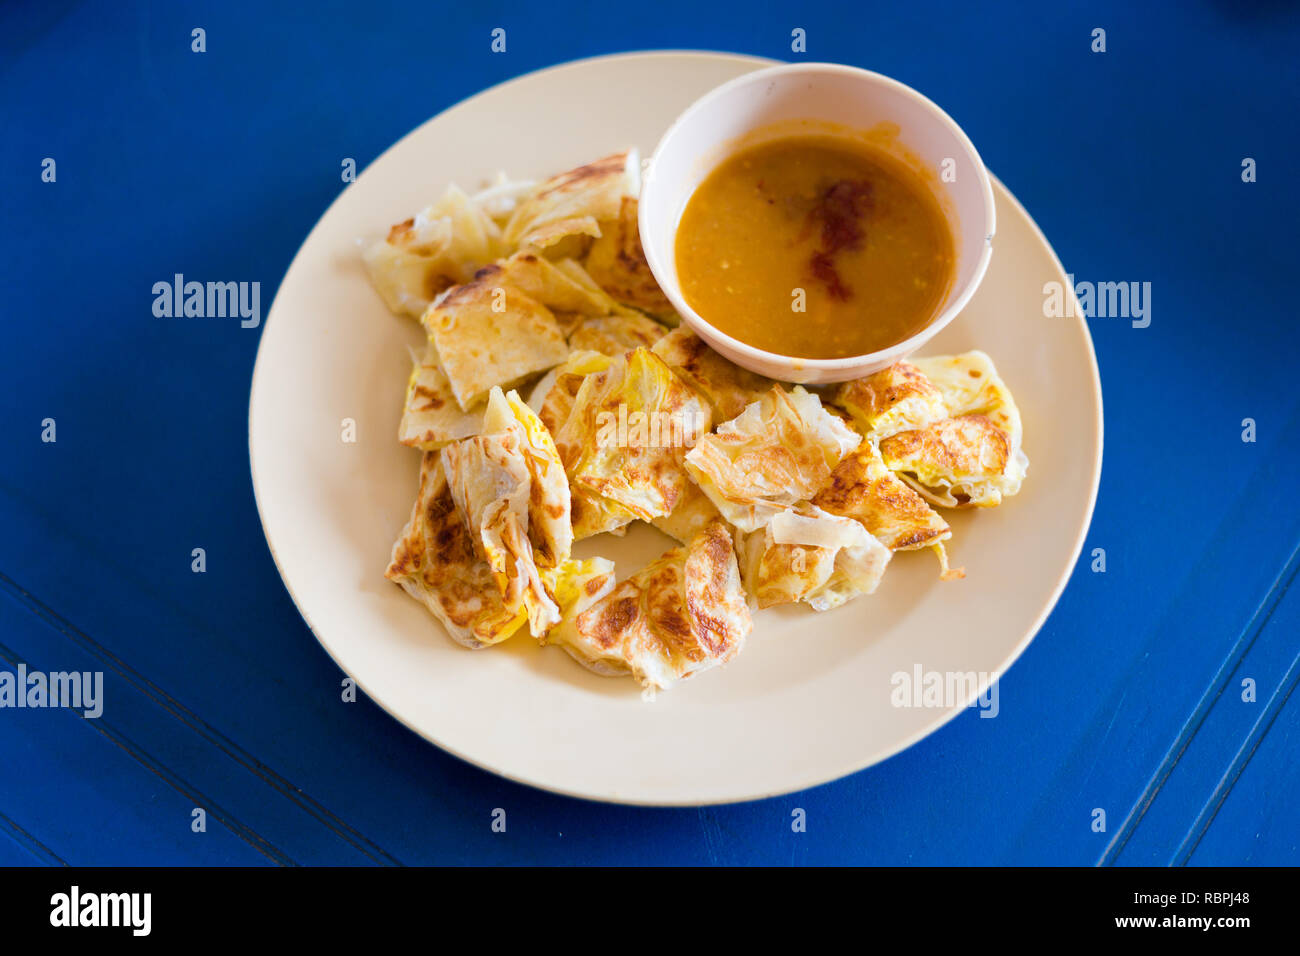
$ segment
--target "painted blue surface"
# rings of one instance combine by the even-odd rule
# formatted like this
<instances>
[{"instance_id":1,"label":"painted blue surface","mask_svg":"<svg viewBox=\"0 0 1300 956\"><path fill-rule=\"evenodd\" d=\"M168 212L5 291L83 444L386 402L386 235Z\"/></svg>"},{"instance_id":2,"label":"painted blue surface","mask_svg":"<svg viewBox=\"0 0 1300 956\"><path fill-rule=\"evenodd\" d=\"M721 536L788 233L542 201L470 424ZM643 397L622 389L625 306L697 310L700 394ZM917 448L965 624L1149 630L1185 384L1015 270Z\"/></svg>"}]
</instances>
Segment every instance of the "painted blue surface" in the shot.
<instances>
[{"instance_id":1,"label":"painted blue surface","mask_svg":"<svg viewBox=\"0 0 1300 956\"><path fill-rule=\"evenodd\" d=\"M773 863L1300 863L1296 596L1300 406L1293 368L1300 348L1293 304L1300 147L1300 11L1283 3L1100 4L1057 10L982 4L742 4L564 5L317 3L301 11L264 3L47 3L0 6L0 211L0 668L104 670L110 709L96 721L69 711L0 710L0 862L108 864L668 862ZM591 805L504 782L427 746L369 702L339 703L339 673L300 620L274 569L260 531L247 470L247 394L259 333L228 321L157 321L151 285L176 273L262 282L264 311L298 244L338 191L342 156L364 165L428 116L498 81L566 60L631 49L706 48L788 58L793 28L807 30L809 58L855 63L898 77L936 99L967 129L990 166L1027 207L1079 280L1152 282L1152 325L1091 321L1106 398L1106 466L1085 557L1041 634L1002 682L998 719L968 713L888 763L813 791L753 804L697 810L645 810ZM509 53L491 54L488 33L506 27ZM207 574L190 573L192 547L207 548ZM207 53L190 52L191 28L207 30ZM494 807L508 810L508 833L490 832ZM192 808L207 807L207 832L191 832ZM1106 548L1107 572L1092 573L1087 554ZM1258 161L1258 182L1242 183L1242 158ZM807 833L790 832L794 807L807 810ZM40 441L44 418L57 420L57 444ZM41 182L42 158L57 160L57 182ZM1257 442L1242 442L1242 419L1257 422ZM1096 27L1106 29L1107 52L1090 51ZM1093 808L1106 810L1106 833L1093 832Z\"/></svg>"}]
</instances>

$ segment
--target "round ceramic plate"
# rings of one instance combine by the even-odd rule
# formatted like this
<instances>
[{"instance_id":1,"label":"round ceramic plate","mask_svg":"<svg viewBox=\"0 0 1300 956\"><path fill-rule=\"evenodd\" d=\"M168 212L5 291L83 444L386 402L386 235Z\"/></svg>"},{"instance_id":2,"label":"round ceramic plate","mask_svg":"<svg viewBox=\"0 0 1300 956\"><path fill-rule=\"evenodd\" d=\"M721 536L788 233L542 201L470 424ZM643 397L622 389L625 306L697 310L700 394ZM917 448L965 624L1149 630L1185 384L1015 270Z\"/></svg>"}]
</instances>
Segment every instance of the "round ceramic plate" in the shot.
<instances>
[{"instance_id":1,"label":"round ceramic plate","mask_svg":"<svg viewBox=\"0 0 1300 956\"><path fill-rule=\"evenodd\" d=\"M311 630L340 667L395 718L443 749L503 776L554 791L606 801L669 805L740 801L802 789L860 770L924 738L972 702L974 687L934 706L896 706L894 674L997 675L1006 670L1031 640L1055 603L1079 555L1096 494L1102 453L1102 400L1091 340L1082 318L1044 318L1044 283L1066 281L1061 265L1031 219L1001 184L996 184L998 233L988 276L964 313L926 348L929 355L979 348L991 354L1020 406L1030 467L1022 492L995 510L952 514L951 560L967 570L965 580L943 583L931 552L897 554L877 592L820 615L801 606L761 611L741 656L645 702L635 681L593 676L556 647L541 647L525 635L476 653L454 643L424 608L383 577L392 545L406 521L416 492L420 455L395 440L418 325L389 313L367 281L357 245L431 202L452 182L473 189L501 169L518 178L539 178L631 145L647 156L677 114L710 88L770 61L718 54L658 53L599 58L544 70L488 90L430 120L387 151L341 194L307 237L283 281L262 333L250 401L250 457L260 517L282 578ZM604 536L578 543L577 556L605 555L625 578L675 543L647 525L621 539ZM356 442L342 441L345 418L355 421Z\"/></svg>"}]
</instances>

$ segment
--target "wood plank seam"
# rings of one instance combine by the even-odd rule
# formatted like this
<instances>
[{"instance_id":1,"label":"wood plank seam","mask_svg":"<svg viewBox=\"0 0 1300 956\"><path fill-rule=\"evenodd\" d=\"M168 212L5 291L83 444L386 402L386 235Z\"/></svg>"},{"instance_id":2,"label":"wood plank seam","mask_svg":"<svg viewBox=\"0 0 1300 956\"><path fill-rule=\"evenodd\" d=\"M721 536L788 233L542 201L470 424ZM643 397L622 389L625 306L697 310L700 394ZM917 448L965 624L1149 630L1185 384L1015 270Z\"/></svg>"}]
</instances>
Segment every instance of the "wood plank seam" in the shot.
<instances>
[{"instance_id":1,"label":"wood plank seam","mask_svg":"<svg viewBox=\"0 0 1300 956\"><path fill-rule=\"evenodd\" d=\"M1203 725L1210 712L1226 689L1233 674L1262 632L1288 590L1300 567L1300 543L1298 543L1228 654L1149 781L1141 796L1106 849L1098 865L1112 865L1126 845L1175 767ZM1288 695L1289 691L1278 703L1279 710ZM1222 795L1225 799L1231 788L1231 783ZM1272 707L1277 695L1276 691L1268 706ZM1270 728L1276 713L1267 721Z\"/></svg>"},{"instance_id":2,"label":"wood plank seam","mask_svg":"<svg viewBox=\"0 0 1300 956\"><path fill-rule=\"evenodd\" d=\"M168 769L115 729L102 717L91 719L75 709L60 708L83 722L128 754L145 768L221 823L235 835L279 865L298 865L293 859L252 828L240 821L201 791ZM0 657L16 668L20 662L30 666L31 662L0 642Z\"/></svg>"},{"instance_id":3,"label":"wood plank seam","mask_svg":"<svg viewBox=\"0 0 1300 956\"><path fill-rule=\"evenodd\" d=\"M373 841L256 757L245 750L148 678L144 676L1 571L0 585L10 592L22 606L90 654L102 661L137 691L167 711L176 719L311 816L342 840L380 865L401 866L401 862Z\"/></svg>"},{"instance_id":4,"label":"wood plank seam","mask_svg":"<svg viewBox=\"0 0 1300 956\"><path fill-rule=\"evenodd\" d=\"M1237 783L1246 767L1282 712L1300 680L1300 654L1296 655L1283 679L1258 718L1213 792L1202 808L1175 854L1176 865L1186 865L1216 817L1221 807ZM1297 570L1293 570L1287 589L1294 583Z\"/></svg>"},{"instance_id":5,"label":"wood plank seam","mask_svg":"<svg viewBox=\"0 0 1300 956\"><path fill-rule=\"evenodd\" d=\"M69 864L33 835L4 813L0 811L0 831L33 856L47 865L68 866Z\"/></svg>"}]
</instances>

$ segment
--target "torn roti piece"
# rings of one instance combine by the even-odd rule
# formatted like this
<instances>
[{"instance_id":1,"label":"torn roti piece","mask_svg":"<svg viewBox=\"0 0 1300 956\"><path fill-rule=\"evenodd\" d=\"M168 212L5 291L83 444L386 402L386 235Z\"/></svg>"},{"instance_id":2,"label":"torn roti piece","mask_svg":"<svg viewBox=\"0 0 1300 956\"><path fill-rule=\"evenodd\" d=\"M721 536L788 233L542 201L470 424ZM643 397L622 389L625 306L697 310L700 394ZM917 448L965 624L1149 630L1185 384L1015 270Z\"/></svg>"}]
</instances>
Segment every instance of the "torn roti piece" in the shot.
<instances>
[{"instance_id":1,"label":"torn roti piece","mask_svg":"<svg viewBox=\"0 0 1300 956\"><path fill-rule=\"evenodd\" d=\"M585 261L587 271L596 282L620 303L640 310L669 325L678 326L680 318L655 279L646 259L639 235L638 200L631 196L624 196L617 217L600 223L601 235L592 244Z\"/></svg>"},{"instance_id":2,"label":"torn roti piece","mask_svg":"<svg viewBox=\"0 0 1300 956\"><path fill-rule=\"evenodd\" d=\"M681 497L669 515L653 518L650 523L659 530L683 544L688 544L696 534L712 521L721 518L720 512L708 497L689 476Z\"/></svg>"},{"instance_id":3,"label":"torn roti piece","mask_svg":"<svg viewBox=\"0 0 1300 956\"><path fill-rule=\"evenodd\" d=\"M557 447L566 470L571 469L581 453L581 445L563 444L563 426L568 420L583 382L587 375L606 370L615 361L613 357L593 351L574 351L564 363L551 371L538 383L530 397L530 407L537 409L541 420L552 435L562 439ZM627 527L636 517L632 512L579 486L571 486L571 516L575 539L579 540L600 533L625 534ZM574 431L571 440L581 437L581 432Z\"/></svg>"},{"instance_id":4,"label":"torn roti piece","mask_svg":"<svg viewBox=\"0 0 1300 956\"><path fill-rule=\"evenodd\" d=\"M553 567L567 560L573 534L568 526L569 508L568 487L554 449L540 422L514 393L508 398L495 387L488 402L484 433L443 447L440 453L451 494L471 536L475 553L485 560L492 571L506 608L525 608L533 636L539 636L559 621L559 609L539 573L539 565Z\"/></svg>"},{"instance_id":5,"label":"torn roti piece","mask_svg":"<svg viewBox=\"0 0 1300 956\"><path fill-rule=\"evenodd\" d=\"M683 494L687 478L683 465L684 454L713 423L708 405L648 349L639 348L615 360L606 370L584 377L572 409L556 439L573 487L594 495L646 521L670 514Z\"/></svg>"},{"instance_id":6,"label":"torn roti piece","mask_svg":"<svg viewBox=\"0 0 1300 956\"><path fill-rule=\"evenodd\" d=\"M481 271L478 279L451 289L430 306L422 318L460 408L466 412L481 403L493 386L511 387L531 375L551 368L566 359L569 349L551 311L529 295L504 283L495 268Z\"/></svg>"},{"instance_id":7,"label":"torn roti piece","mask_svg":"<svg viewBox=\"0 0 1300 956\"><path fill-rule=\"evenodd\" d=\"M552 437L538 416L512 391L503 395L500 389L494 389L488 402L482 431L486 435L511 433L515 436L529 474L528 529L538 565L544 568L556 568L569 559L573 540L568 479Z\"/></svg>"},{"instance_id":8,"label":"torn roti piece","mask_svg":"<svg viewBox=\"0 0 1300 956\"><path fill-rule=\"evenodd\" d=\"M528 619L523 606L506 606L489 565L475 553L473 542L453 498L437 452L426 452L422 458L419 492L409 520L395 544L385 576L396 583L434 615L456 642L474 649L501 642L516 632Z\"/></svg>"},{"instance_id":9,"label":"torn roti piece","mask_svg":"<svg viewBox=\"0 0 1300 956\"><path fill-rule=\"evenodd\" d=\"M632 149L606 157L554 176L540 184L533 193L521 202L505 228L504 239L510 248L530 246L539 249L554 247L573 236L597 237L602 233L597 222L617 219L624 196L638 196L640 186L640 159L636 150Z\"/></svg>"},{"instance_id":10,"label":"torn roti piece","mask_svg":"<svg viewBox=\"0 0 1300 956\"><path fill-rule=\"evenodd\" d=\"M666 334L667 330L657 322L638 313L630 312L626 314L584 318L567 338L571 349L599 352L611 356L617 356L639 347L650 348Z\"/></svg>"},{"instance_id":11,"label":"torn roti piece","mask_svg":"<svg viewBox=\"0 0 1300 956\"><path fill-rule=\"evenodd\" d=\"M535 191L537 183L531 180L513 180L503 171L498 171L495 177L470 198L477 205L499 225L504 226L517 207L519 202Z\"/></svg>"},{"instance_id":12,"label":"torn roti piece","mask_svg":"<svg viewBox=\"0 0 1300 956\"><path fill-rule=\"evenodd\" d=\"M717 420L728 420L734 418L775 384L773 381L736 365L715 351L688 327L679 326L660 339L653 349L670 367L707 398L713 407Z\"/></svg>"},{"instance_id":13,"label":"torn roti piece","mask_svg":"<svg viewBox=\"0 0 1300 956\"><path fill-rule=\"evenodd\" d=\"M480 204L452 184L440 200L414 217L392 227L386 239L374 241L365 248L363 259L373 284L392 312L419 318L437 295L450 286L470 281L477 269L495 260L505 249L500 227Z\"/></svg>"},{"instance_id":14,"label":"torn roti piece","mask_svg":"<svg viewBox=\"0 0 1300 956\"><path fill-rule=\"evenodd\" d=\"M833 471L826 485L811 499L811 503L831 514L855 519L862 523L866 530L892 551L920 549L951 538L951 530L945 520L914 490L888 469L877 448L869 441L864 441L855 451L845 457Z\"/></svg>"},{"instance_id":15,"label":"torn roti piece","mask_svg":"<svg viewBox=\"0 0 1300 956\"><path fill-rule=\"evenodd\" d=\"M1022 436L1021 416L1010 391L998 374L992 360L986 353L977 350L961 354L915 359L915 364L942 394L949 416L984 415L1007 435L1012 458L1020 451Z\"/></svg>"},{"instance_id":16,"label":"torn roti piece","mask_svg":"<svg viewBox=\"0 0 1300 956\"><path fill-rule=\"evenodd\" d=\"M920 428L949 415L942 392L914 365L904 360L863 378L842 383L833 390L828 401L848 412L855 426L864 438L876 441L901 431Z\"/></svg>"},{"instance_id":17,"label":"torn roti piece","mask_svg":"<svg viewBox=\"0 0 1300 956\"><path fill-rule=\"evenodd\" d=\"M946 418L918 430L901 432L883 440L879 447L886 466L897 473L931 503L945 507L995 507L1006 497L1018 493L1028 463L1021 451L1013 456L1009 436L985 415L967 415L956 418Z\"/></svg>"},{"instance_id":18,"label":"torn roti piece","mask_svg":"<svg viewBox=\"0 0 1300 956\"><path fill-rule=\"evenodd\" d=\"M607 369L614 362L614 357L603 353L586 350L574 350L564 362L546 374L534 387L529 402L551 434L555 436L568 418L583 380L587 375Z\"/></svg>"},{"instance_id":19,"label":"torn roti piece","mask_svg":"<svg viewBox=\"0 0 1300 956\"><path fill-rule=\"evenodd\" d=\"M485 405L481 404L467 412L461 409L453 393L450 383L439 362L435 345L429 341L422 359L416 363L408 381L403 411L398 430L398 439L401 444L428 450L437 450L447 443L474 435L481 431Z\"/></svg>"},{"instance_id":20,"label":"torn roti piece","mask_svg":"<svg viewBox=\"0 0 1300 956\"><path fill-rule=\"evenodd\" d=\"M841 459L860 444L860 437L835 416L824 410L818 397L797 385L789 392L777 384L735 418L718 426L714 433L703 437L685 457L687 470L729 523L748 533L760 529L775 514L811 497L824 486Z\"/></svg>"},{"instance_id":21,"label":"torn roti piece","mask_svg":"<svg viewBox=\"0 0 1300 956\"><path fill-rule=\"evenodd\" d=\"M586 609L566 615L564 621L548 635L547 642L560 643L578 662L603 675L631 674L646 688L667 688L678 681L725 663L739 653L753 624L741 584L730 532L722 521L708 524L687 546L672 549Z\"/></svg>"},{"instance_id":22,"label":"torn roti piece","mask_svg":"<svg viewBox=\"0 0 1300 956\"><path fill-rule=\"evenodd\" d=\"M832 515L816 507L806 505L776 513L764 528L747 535L740 535L742 580L761 608L802 601L820 612L837 607L853 597L874 592L887 567L892 552L872 536L857 520Z\"/></svg>"},{"instance_id":23,"label":"torn roti piece","mask_svg":"<svg viewBox=\"0 0 1300 956\"><path fill-rule=\"evenodd\" d=\"M572 315L575 321L580 317L612 315L624 310L604 291L593 280L576 260L566 258L553 261L525 249L482 270L475 277L495 276L500 284L519 289L557 314Z\"/></svg>"}]
</instances>

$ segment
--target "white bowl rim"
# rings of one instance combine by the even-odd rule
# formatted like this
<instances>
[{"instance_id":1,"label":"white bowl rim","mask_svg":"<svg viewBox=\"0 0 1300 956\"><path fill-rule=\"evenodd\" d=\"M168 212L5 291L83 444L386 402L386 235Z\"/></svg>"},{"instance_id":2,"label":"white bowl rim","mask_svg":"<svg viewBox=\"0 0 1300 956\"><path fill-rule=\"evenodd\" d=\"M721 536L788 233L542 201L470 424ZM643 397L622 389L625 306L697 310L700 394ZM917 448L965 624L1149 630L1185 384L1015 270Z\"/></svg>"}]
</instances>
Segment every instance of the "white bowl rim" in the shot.
<instances>
[{"instance_id":1,"label":"white bowl rim","mask_svg":"<svg viewBox=\"0 0 1300 956\"><path fill-rule=\"evenodd\" d=\"M687 107L668 128L657 143L642 185L640 200L645 201L647 191L655 189L655 166L662 149L687 119L698 110L740 86L768 79L775 75L806 73L822 74L835 73L854 75L888 87L930 111L976 162L985 212L984 236L979 260L969 280L947 308L911 337L873 352L832 359L801 358L772 352L747 344L718 329L700 316L684 299L677 284L664 281L666 270L660 259L657 247L646 234L650 217L640 216L639 233L647 263L656 280L686 323L706 338L711 336L752 361L788 366L791 370L832 373L866 367L875 362L906 356L923 345L952 321L966 306L983 280L992 255L992 243L996 230L995 201L989 172L971 139L949 114L922 93L894 78L863 68L828 62L780 64L756 70L720 84Z\"/></svg>"}]
</instances>

